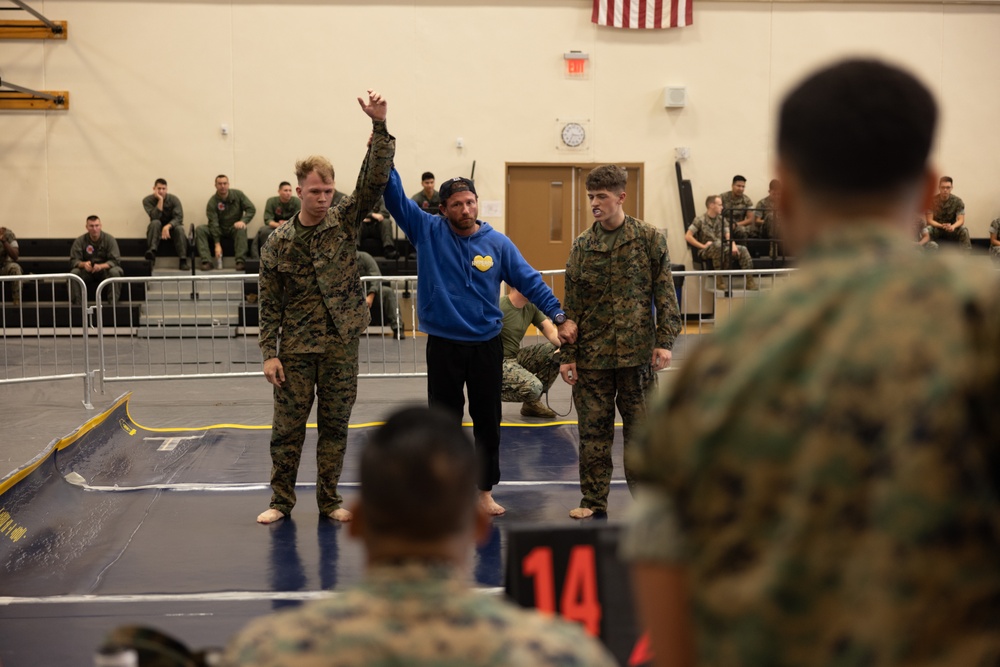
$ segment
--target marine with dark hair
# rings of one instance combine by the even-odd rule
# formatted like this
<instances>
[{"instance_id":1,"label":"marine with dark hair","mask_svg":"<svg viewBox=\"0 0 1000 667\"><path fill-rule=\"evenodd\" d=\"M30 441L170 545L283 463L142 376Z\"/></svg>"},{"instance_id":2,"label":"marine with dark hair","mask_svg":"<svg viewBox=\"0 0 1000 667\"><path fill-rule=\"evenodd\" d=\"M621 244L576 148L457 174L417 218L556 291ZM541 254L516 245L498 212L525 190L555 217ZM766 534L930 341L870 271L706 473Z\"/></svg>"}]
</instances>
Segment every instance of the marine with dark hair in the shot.
<instances>
[{"instance_id":1,"label":"marine with dark hair","mask_svg":"<svg viewBox=\"0 0 1000 667\"><path fill-rule=\"evenodd\" d=\"M931 239L957 242L966 253L971 252L971 240L968 228L964 225L965 217L965 206L963 201L952 193L953 185L953 179L948 176L942 176L939 181L939 192L933 201L933 206L926 214L927 224L930 228Z\"/></svg>"},{"instance_id":2,"label":"marine with dark hair","mask_svg":"<svg viewBox=\"0 0 1000 667\"><path fill-rule=\"evenodd\" d=\"M292 218L301 208L301 200L293 194L292 185L287 181L281 181L278 187L278 194L269 198L265 204L263 216L263 225L256 235L255 244L256 253L258 257L261 249L275 229ZM331 203L336 206L337 201Z\"/></svg>"},{"instance_id":3,"label":"marine with dark hair","mask_svg":"<svg viewBox=\"0 0 1000 667\"><path fill-rule=\"evenodd\" d=\"M428 212L435 213L439 210L441 201L440 194L434 187L435 183L435 175L431 172L427 171L422 174L421 179L421 183L422 189L410 197L420 207Z\"/></svg>"},{"instance_id":4,"label":"marine with dark hair","mask_svg":"<svg viewBox=\"0 0 1000 667\"><path fill-rule=\"evenodd\" d=\"M628 173L617 165L604 165L589 172L585 184L595 223L575 239L566 266L566 315L579 323L578 340L561 348L560 374L571 385L579 423L579 471L582 500L569 514L575 520L606 512L613 469L612 453L616 405L622 417L625 452L631 448L638 424L645 417L647 393L654 385L655 372L670 366L673 344L681 329L680 314L673 283L666 238L658 229L623 212ZM631 466L626 458L624 465L625 477L631 488L633 480Z\"/></svg>"},{"instance_id":5,"label":"marine with dark hair","mask_svg":"<svg viewBox=\"0 0 1000 667\"><path fill-rule=\"evenodd\" d=\"M147 227L147 249L144 257L155 264L160 241L172 240L179 261L179 270L188 270L188 246L183 223L183 207L178 197L168 192L168 185L165 179L157 178L154 183L153 192L142 200L143 207L150 221Z\"/></svg>"},{"instance_id":6,"label":"marine with dark hair","mask_svg":"<svg viewBox=\"0 0 1000 667\"><path fill-rule=\"evenodd\" d=\"M327 667L356 667L360 665L461 665L470 667L504 665L544 665L610 667L616 664L610 654L577 624L521 608L492 595L471 590L467 582L471 546L489 536L489 519L477 503L476 484L478 465L471 443L451 414L437 409L407 408L392 415L365 443L360 462L360 495L350 527L350 536L362 540L367 554L367 571L363 582L332 597L253 621L230 642L222 663L231 667L302 667L321 664Z\"/></svg>"},{"instance_id":7,"label":"marine with dark hair","mask_svg":"<svg viewBox=\"0 0 1000 667\"><path fill-rule=\"evenodd\" d=\"M737 313L690 354L651 415L644 436L631 453L640 487L622 551L632 561L637 601L659 665L841 665L879 667L910 665L997 665L1000 658L1000 420L993 418L1000 399L1000 288L994 271L955 262L941 254L918 254L912 240L914 216L930 207L938 177L927 163L939 111L930 91L909 73L877 60L846 60L817 71L792 90L781 105L777 138L777 169L783 188L779 205L786 237L802 264L783 287Z\"/></svg>"},{"instance_id":8,"label":"marine with dark hair","mask_svg":"<svg viewBox=\"0 0 1000 667\"><path fill-rule=\"evenodd\" d=\"M730 223L733 239L756 238L761 238L762 222L757 220L755 214L752 210L753 202L751 198L745 194L746 180L744 176L737 174L732 179L731 190L720 194L726 221Z\"/></svg>"},{"instance_id":9,"label":"marine with dark hair","mask_svg":"<svg viewBox=\"0 0 1000 667\"><path fill-rule=\"evenodd\" d=\"M361 218L374 206L385 185L394 154L395 141L386 128L387 103L380 94L369 89L367 99L357 98L363 110L372 120L372 136L354 193L334 206L334 170L330 161L318 155L296 163L297 192L303 203L300 211L272 234L262 250L260 273L260 345L265 379L274 386L274 413L270 445L272 497L268 508L257 517L258 523L271 523L289 515L296 502L295 486L310 409L318 396L317 419L318 424L316 501L320 514L342 522L352 519L337 489L346 447L348 424L357 393L359 338L371 320L361 285L356 247Z\"/></svg>"}]
</instances>

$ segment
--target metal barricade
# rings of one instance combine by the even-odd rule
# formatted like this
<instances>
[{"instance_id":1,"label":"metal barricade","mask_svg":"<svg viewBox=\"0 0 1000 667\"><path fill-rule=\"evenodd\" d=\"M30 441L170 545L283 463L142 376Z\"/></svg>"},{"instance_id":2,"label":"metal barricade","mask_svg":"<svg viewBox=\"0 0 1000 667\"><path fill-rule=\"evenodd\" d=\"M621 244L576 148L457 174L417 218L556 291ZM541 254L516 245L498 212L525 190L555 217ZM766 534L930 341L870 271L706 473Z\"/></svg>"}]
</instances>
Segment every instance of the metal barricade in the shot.
<instances>
[{"instance_id":1,"label":"metal barricade","mask_svg":"<svg viewBox=\"0 0 1000 667\"><path fill-rule=\"evenodd\" d=\"M370 276L361 278L364 293L372 297L370 307L373 319L367 331L362 334L359 349L359 377L366 378L401 377L417 377L426 376L426 363L415 333L417 324L416 303L416 275L400 276ZM402 332L403 338L396 338L396 332Z\"/></svg>"},{"instance_id":2,"label":"metal barricade","mask_svg":"<svg viewBox=\"0 0 1000 667\"><path fill-rule=\"evenodd\" d=\"M756 299L779 286L796 268L779 268L777 269L675 271L673 276L685 278L684 297L680 304L682 319L685 324L685 333L694 334L710 333L738 310L750 304ZM747 289L747 278L753 278L757 284L757 289Z\"/></svg>"},{"instance_id":3,"label":"metal barricade","mask_svg":"<svg viewBox=\"0 0 1000 667\"><path fill-rule=\"evenodd\" d=\"M256 307L250 306L248 296L256 294L257 274L188 275L106 279L98 286L96 313L99 348L99 387L103 393L105 382L174 379L256 377L262 373L262 362L257 341ZM111 306L104 303L116 291L120 291Z\"/></svg>"},{"instance_id":4,"label":"metal barricade","mask_svg":"<svg viewBox=\"0 0 1000 667\"><path fill-rule=\"evenodd\" d=\"M92 380L90 372L90 361L87 290L84 281L78 276L67 273L12 276L0 276L0 350L3 366L0 384L8 384L82 378L84 387L83 405L91 410ZM70 298L75 288L81 295L79 305L73 305Z\"/></svg>"}]
</instances>

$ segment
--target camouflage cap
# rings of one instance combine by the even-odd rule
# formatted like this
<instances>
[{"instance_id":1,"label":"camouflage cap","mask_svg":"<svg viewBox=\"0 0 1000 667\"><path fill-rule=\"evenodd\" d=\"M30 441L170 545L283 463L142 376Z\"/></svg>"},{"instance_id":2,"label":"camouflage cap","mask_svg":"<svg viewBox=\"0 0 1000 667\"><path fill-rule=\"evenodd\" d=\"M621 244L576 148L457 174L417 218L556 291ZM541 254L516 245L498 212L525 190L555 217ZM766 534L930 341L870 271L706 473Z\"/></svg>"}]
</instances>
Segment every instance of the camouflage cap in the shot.
<instances>
[{"instance_id":1,"label":"camouflage cap","mask_svg":"<svg viewBox=\"0 0 1000 667\"><path fill-rule=\"evenodd\" d=\"M441 186L439 192L442 204L446 203L449 198L455 193L467 191L478 197L473 181L463 177L455 177L444 182Z\"/></svg>"}]
</instances>

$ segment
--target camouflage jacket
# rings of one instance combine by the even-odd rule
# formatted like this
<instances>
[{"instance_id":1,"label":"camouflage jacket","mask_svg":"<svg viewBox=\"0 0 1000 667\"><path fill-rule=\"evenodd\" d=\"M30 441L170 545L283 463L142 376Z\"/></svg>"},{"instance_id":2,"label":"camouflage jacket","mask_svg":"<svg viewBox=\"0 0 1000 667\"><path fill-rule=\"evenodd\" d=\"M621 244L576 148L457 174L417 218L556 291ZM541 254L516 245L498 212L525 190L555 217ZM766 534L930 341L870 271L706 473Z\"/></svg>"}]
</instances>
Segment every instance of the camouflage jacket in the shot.
<instances>
[{"instance_id":1,"label":"camouflage jacket","mask_svg":"<svg viewBox=\"0 0 1000 667\"><path fill-rule=\"evenodd\" d=\"M733 210L732 219L733 223L744 220L747 216L746 209L753 208L753 203L750 197L745 194L736 197L731 190L720 194L724 210ZM730 220L728 214L725 214L725 220Z\"/></svg>"},{"instance_id":2,"label":"camouflage jacket","mask_svg":"<svg viewBox=\"0 0 1000 667\"><path fill-rule=\"evenodd\" d=\"M566 268L565 313L580 327L576 344L562 346L561 363L575 363L583 369L608 369L632 367L650 363L653 347L671 349L681 329L680 314L670 267L671 263L664 235L652 226L627 215L612 249L607 246L596 228L598 221L574 241Z\"/></svg>"},{"instance_id":3,"label":"camouflage jacket","mask_svg":"<svg viewBox=\"0 0 1000 667\"><path fill-rule=\"evenodd\" d=\"M934 206L932 210L933 219L940 223L949 224L956 222L958 215L965 214L965 207L962 199L954 195L950 194L943 203L938 196L934 198Z\"/></svg>"},{"instance_id":4,"label":"camouflage jacket","mask_svg":"<svg viewBox=\"0 0 1000 667\"><path fill-rule=\"evenodd\" d=\"M278 335L281 330L281 353L303 353L324 352L330 347L359 336L369 323L370 317L361 285L356 247L361 221L382 194L394 156L395 139L387 133L385 122L375 121L371 146L360 171L355 192L327 211L326 218L316 227L308 246L295 242L295 217L275 230L262 250L259 285L260 332L259 343L264 360L277 356Z\"/></svg>"},{"instance_id":5,"label":"camouflage jacket","mask_svg":"<svg viewBox=\"0 0 1000 667\"><path fill-rule=\"evenodd\" d=\"M396 667L556 665L567 667L613 667L617 663L597 641L585 635L580 626L518 607L497 597L472 591L451 567L418 563L371 567L362 585L339 593L336 597L257 619L235 637L227 649L222 665L261 667L354 667L360 665L392 665Z\"/></svg>"},{"instance_id":6,"label":"camouflage jacket","mask_svg":"<svg viewBox=\"0 0 1000 667\"><path fill-rule=\"evenodd\" d=\"M722 241L722 230L724 222L721 215L715 218L711 218L706 213L695 218L692 222L689 228L696 240L704 244L711 243L717 247L719 247Z\"/></svg>"},{"instance_id":7,"label":"camouflage jacket","mask_svg":"<svg viewBox=\"0 0 1000 667\"><path fill-rule=\"evenodd\" d=\"M5 232L4 237L7 241L9 245L16 249L19 247L16 236L12 230L8 229ZM8 255L6 247L0 244L0 264L4 264L9 261L13 261Z\"/></svg>"},{"instance_id":8,"label":"camouflage jacket","mask_svg":"<svg viewBox=\"0 0 1000 667\"><path fill-rule=\"evenodd\" d=\"M685 566L701 665L995 665L1000 657L1000 428L995 412L1000 396L1000 296L995 273L948 256L917 254L907 232L856 225L829 233L802 258L802 267L783 288L738 312L685 360L628 456L641 489L623 548L627 558Z\"/></svg>"}]
</instances>

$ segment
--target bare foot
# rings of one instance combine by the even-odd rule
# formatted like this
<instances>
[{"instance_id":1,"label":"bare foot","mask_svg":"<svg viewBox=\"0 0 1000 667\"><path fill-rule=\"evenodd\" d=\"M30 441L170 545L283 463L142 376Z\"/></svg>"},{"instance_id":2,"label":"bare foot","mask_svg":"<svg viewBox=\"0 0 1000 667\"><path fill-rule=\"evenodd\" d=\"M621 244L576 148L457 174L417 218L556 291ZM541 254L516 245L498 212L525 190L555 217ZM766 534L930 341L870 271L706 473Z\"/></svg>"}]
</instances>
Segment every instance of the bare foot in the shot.
<instances>
[{"instance_id":1,"label":"bare foot","mask_svg":"<svg viewBox=\"0 0 1000 667\"><path fill-rule=\"evenodd\" d=\"M327 516L332 519L337 521L344 522L349 522L352 520L353 516L351 512L347 510L342 508L338 508L330 512Z\"/></svg>"},{"instance_id":2,"label":"bare foot","mask_svg":"<svg viewBox=\"0 0 1000 667\"><path fill-rule=\"evenodd\" d=\"M480 491L479 505L487 515L494 516L499 516L505 513L506 509L495 502L490 491Z\"/></svg>"},{"instance_id":3,"label":"bare foot","mask_svg":"<svg viewBox=\"0 0 1000 667\"><path fill-rule=\"evenodd\" d=\"M261 524L269 524L285 518L285 514L278 510L271 508L258 515L256 521Z\"/></svg>"},{"instance_id":4,"label":"bare foot","mask_svg":"<svg viewBox=\"0 0 1000 667\"><path fill-rule=\"evenodd\" d=\"M580 507L574 509L569 512L570 517L576 519L582 519L590 517L594 514L593 510L586 508Z\"/></svg>"}]
</instances>

